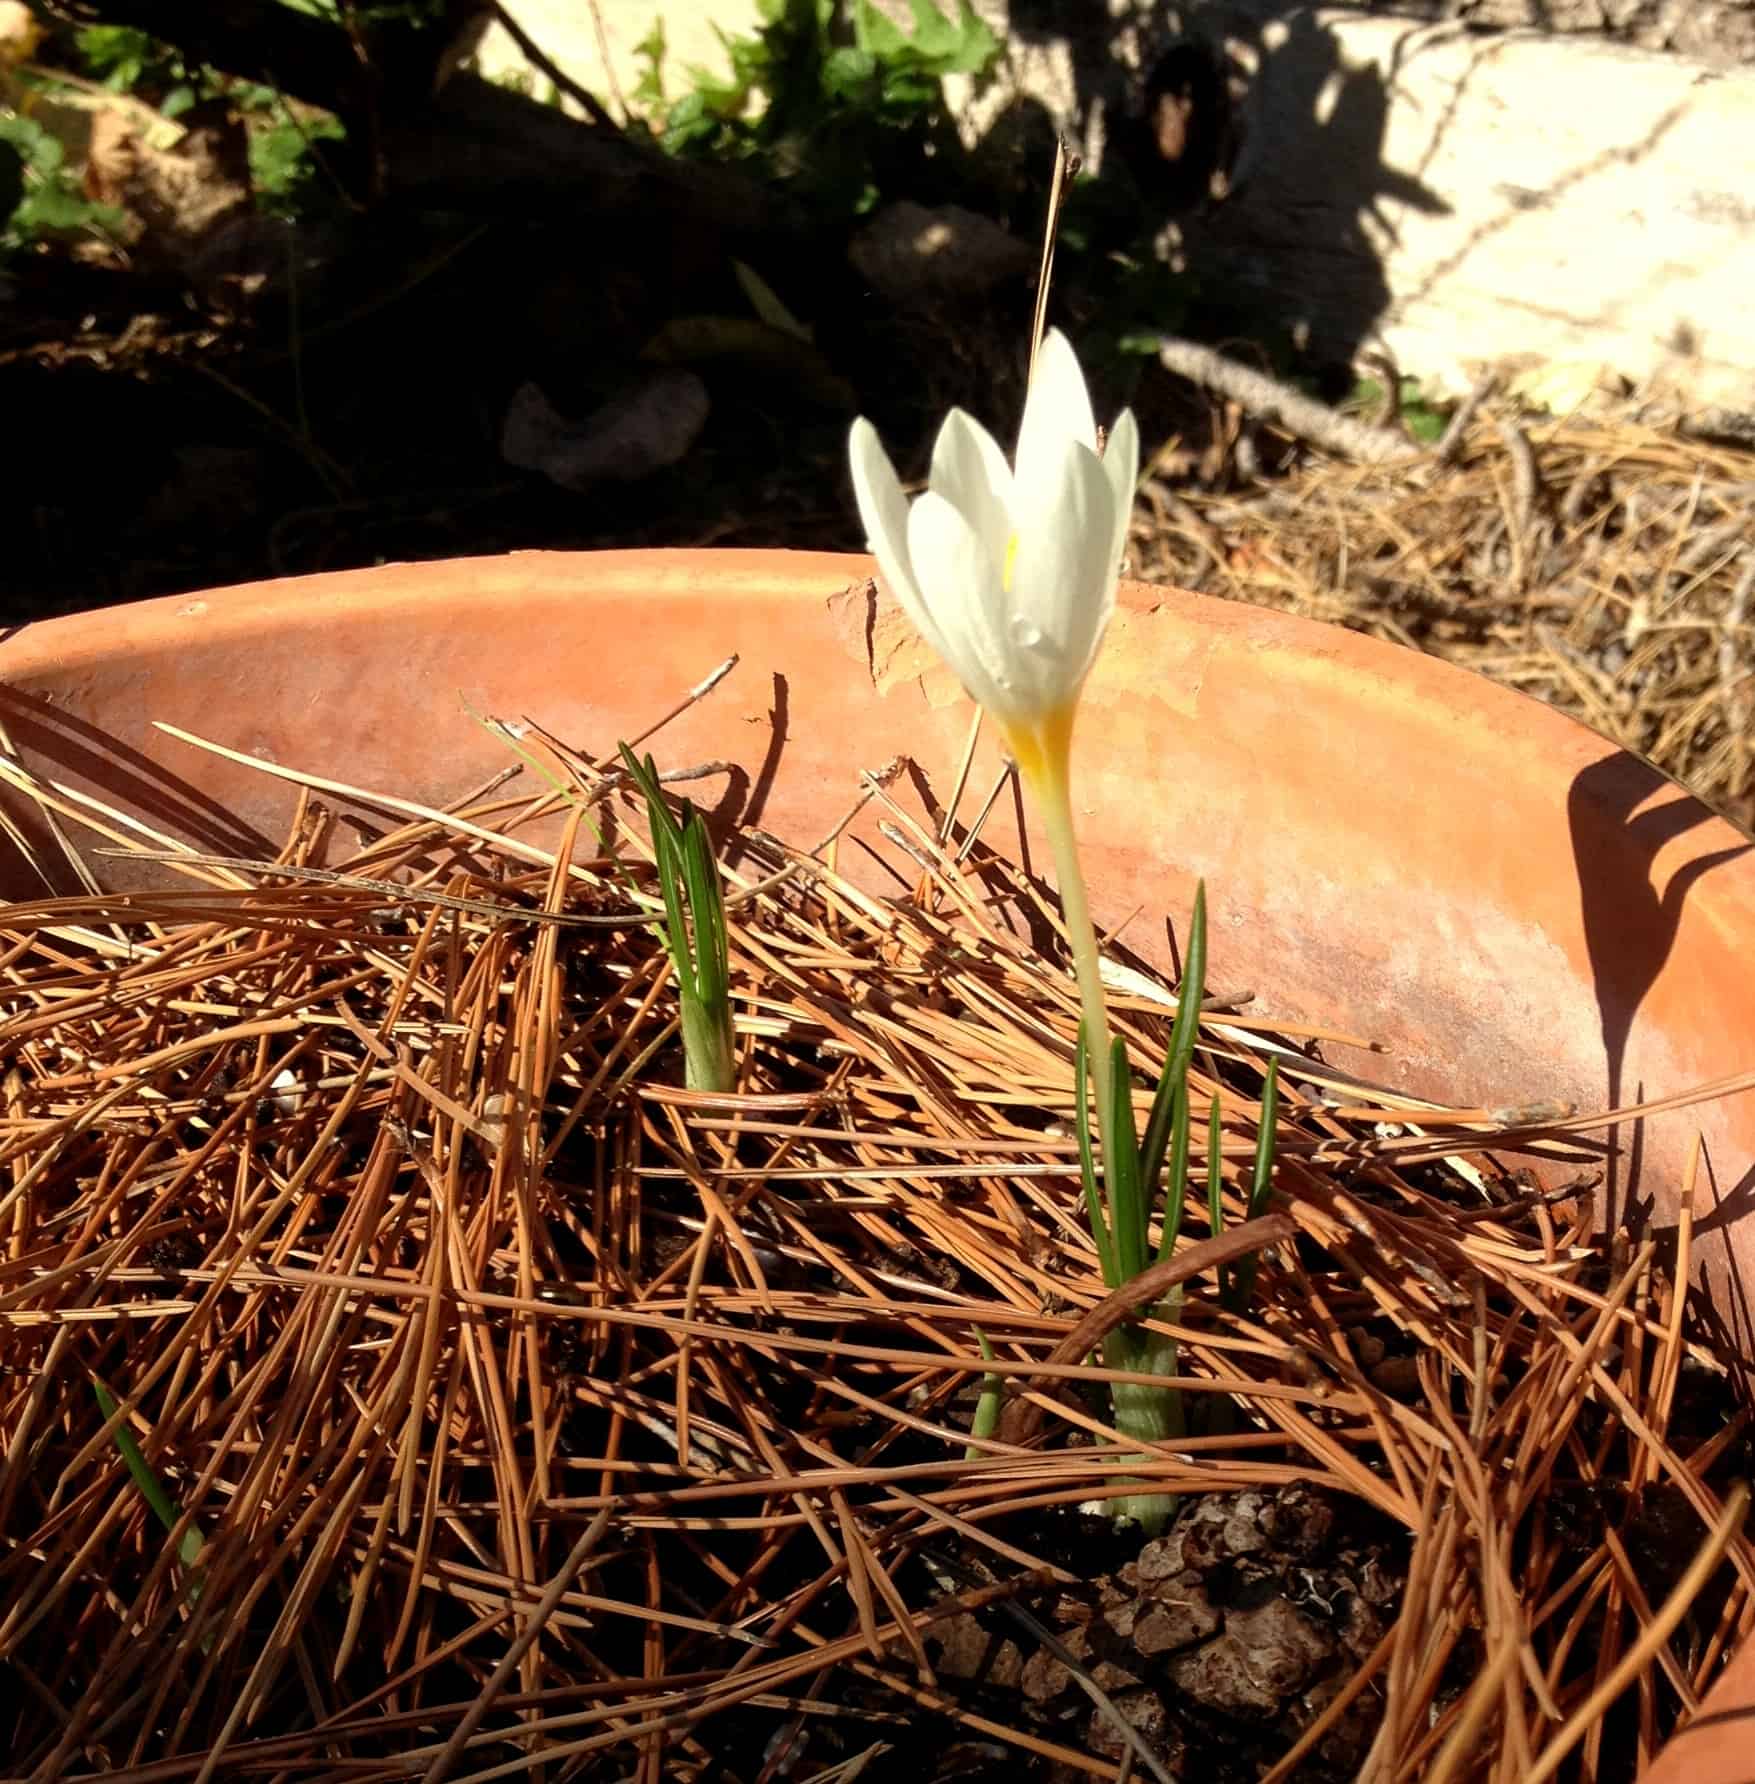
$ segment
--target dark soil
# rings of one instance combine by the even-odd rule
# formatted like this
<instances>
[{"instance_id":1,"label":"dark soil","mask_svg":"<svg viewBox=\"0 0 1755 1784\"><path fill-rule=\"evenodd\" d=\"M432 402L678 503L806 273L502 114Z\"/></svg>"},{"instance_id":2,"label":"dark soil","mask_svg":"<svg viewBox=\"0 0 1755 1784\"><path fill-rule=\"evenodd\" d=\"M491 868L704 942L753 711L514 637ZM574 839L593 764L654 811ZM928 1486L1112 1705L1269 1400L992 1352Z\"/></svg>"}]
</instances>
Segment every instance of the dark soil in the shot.
<instances>
[{"instance_id":1,"label":"dark soil","mask_svg":"<svg viewBox=\"0 0 1755 1784\"><path fill-rule=\"evenodd\" d=\"M972 1735L961 1715L982 1717L992 1727L1119 1761L1128 1749L1118 1718L1171 1776L1218 1784L1254 1784L1336 1699L1399 1615L1409 1538L1355 1501L1297 1485L1186 1500L1164 1536L1144 1543L1100 1517L1052 1513L1004 1534L1085 1577L1078 1587L1044 1589L948 1618L926 1640L938 1692L961 1714L905 1713L893 1694L843 1674L821 1701L789 1718L742 1707L712 1722L721 1780L809 1774L868 1754L861 1778L997 1783L1018 1777L1073 1784L1086 1775L1011 1743ZM1557 1488L1541 1512L1551 1530L1566 1529L1581 1560L1616 1520L1647 1599L1659 1603L1697 1551L1700 1523L1678 1490L1659 1484L1629 1514L1624 1491ZM1379 1680L1346 1705L1298 1763L1296 1777L1314 1784L1346 1784L1359 1773L1382 1715ZM914 1585L952 1587L992 1579L981 1551L927 1555ZM1609 1727L1627 1726L1627 1742L1605 1741L1596 1776L1601 1784L1634 1778L1636 1709L1630 1696L1609 1712ZM1725 1381L1701 1370L1683 1391L1693 1418L1724 1423L1731 1407ZM1727 1567L1689 1614L1694 1659L1713 1630L1732 1580ZM1449 1703L1472 1683L1482 1659L1478 1642L1466 1638L1440 1684L1438 1703ZM1588 1625L1578 1644L1580 1669L1594 1665L1597 1641Z\"/></svg>"},{"instance_id":2,"label":"dark soil","mask_svg":"<svg viewBox=\"0 0 1755 1784\"><path fill-rule=\"evenodd\" d=\"M1145 1543L1132 1558L1047 1601L1037 1613L1052 1639L1033 1638L999 1612L960 1616L939 1632L934 1656L941 1681L957 1680L973 1699L1008 1697L1018 1728L1119 1760L1126 1747L1115 1718L1123 1717L1172 1772L1229 1784L1258 1778L1341 1690L1384 1633L1404 1582L1405 1537L1352 1503L1294 1485L1278 1490L1206 1495L1185 1504L1165 1536ZM1300 1777L1339 1783L1357 1773L1374 1727L1376 1698L1367 1691L1301 1767ZM1079 1533L1086 1553L1114 1543L1101 1519ZM1112 1708L1094 1705L1075 1668L1109 1698ZM1039 1775L1060 1779L1060 1768L1045 1768Z\"/></svg>"}]
</instances>

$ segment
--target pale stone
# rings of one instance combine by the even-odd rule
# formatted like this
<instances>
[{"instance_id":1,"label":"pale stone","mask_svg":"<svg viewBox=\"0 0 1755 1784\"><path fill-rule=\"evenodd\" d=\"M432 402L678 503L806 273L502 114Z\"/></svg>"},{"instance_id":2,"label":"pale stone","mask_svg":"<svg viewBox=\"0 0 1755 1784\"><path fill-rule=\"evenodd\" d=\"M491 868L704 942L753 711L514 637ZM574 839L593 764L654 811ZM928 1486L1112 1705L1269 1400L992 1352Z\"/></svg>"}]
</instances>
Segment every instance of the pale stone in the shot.
<instances>
[{"instance_id":1,"label":"pale stone","mask_svg":"<svg viewBox=\"0 0 1755 1784\"><path fill-rule=\"evenodd\" d=\"M1188 218L1164 219L1166 251L1183 257L1209 290L1233 287L1294 340L1341 359L1378 345L1435 395L1459 395L1488 367L1573 406L1595 390L1627 385L1695 407L1755 410L1755 67L1719 67L1584 36L1491 35L1337 10L1286 14L1279 0L1234 0L1223 12L1191 13L1194 29L1208 33L1243 93L1229 199ZM957 76L946 91L965 141L973 143L1022 101L1039 106L1096 168L1116 112L1136 101L1143 70L1168 46L1170 22L1154 0L1114 0L1052 11L1033 2L1012 30L1005 0L974 0L1004 45L998 68L979 81ZM665 67L671 99L686 91L685 64L727 69L715 25L733 35L756 28L755 0L511 0L522 26L580 83L612 103L640 78L633 50L660 15L670 42ZM480 54L489 73L518 61L508 39L491 33ZM906 25L907 0L876 0Z\"/></svg>"}]
</instances>

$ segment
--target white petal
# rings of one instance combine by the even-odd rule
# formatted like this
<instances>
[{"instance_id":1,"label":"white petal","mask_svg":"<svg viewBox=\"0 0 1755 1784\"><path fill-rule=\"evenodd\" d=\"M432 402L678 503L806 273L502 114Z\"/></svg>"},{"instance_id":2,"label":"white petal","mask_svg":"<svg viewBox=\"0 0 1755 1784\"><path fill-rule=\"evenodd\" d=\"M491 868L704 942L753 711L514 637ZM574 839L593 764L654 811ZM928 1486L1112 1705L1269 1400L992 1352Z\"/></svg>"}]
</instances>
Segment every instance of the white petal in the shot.
<instances>
[{"instance_id":1,"label":"white petal","mask_svg":"<svg viewBox=\"0 0 1755 1784\"><path fill-rule=\"evenodd\" d=\"M890 589L912 615L923 606L913 573L908 550L908 503L894 468L882 446L875 427L862 416L853 423L849 441L849 458L856 499L868 544ZM916 622L937 648L939 639L916 616Z\"/></svg>"},{"instance_id":2,"label":"white petal","mask_svg":"<svg viewBox=\"0 0 1755 1784\"><path fill-rule=\"evenodd\" d=\"M1012 530L1010 514L1012 474L1003 452L987 430L960 408L950 410L935 441L928 486L961 512L982 540L995 566L1003 568Z\"/></svg>"},{"instance_id":3,"label":"white petal","mask_svg":"<svg viewBox=\"0 0 1755 1784\"><path fill-rule=\"evenodd\" d=\"M1016 458L1017 476L1013 509L1014 525L1027 516L1025 486L1040 481L1059 460L1060 451L1068 440L1076 440L1094 452L1096 445L1095 423L1085 380L1071 345L1059 330L1050 330L1043 339L1025 405Z\"/></svg>"},{"instance_id":4,"label":"white petal","mask_svg":"<svg viewBox=\"0 0 1755 1784\"><path fill-rule=\"evenodd\" d=\"M1137 423L1130 409L1123 409L1117 417L1108 437L1101 463L1110 488L1114 512L1115 526L1109 574L1112 578L1117 574L1125 550L1135 491L1138 483L1139 440Z\"/></svg>"},{"instance_id":5,"label":"white petal","mask_svg":"<svg viewBox=\"0 0 1755 1784\"><path fill-rule=\"evenodd\" d=\"M1016 711L1018 699L1004 636L996 623L1000 598L999 574L978 534L964 515L944 498L930 491L915 501L909 516L909 548L933 629L921 626L974 699L1000 716Z\"/></svg>"},{"instance_id":6,"label":"white petal","mask_svg":"<svg viewBox=\"0 0 1755 1784\"><path fill-rule=\"evenodd\" d=\"M1063 443L1053 497L1022 525L1007 605L1014 640L1034 640L1031 648L1018 653L1027 663L1035 700L1043 711L1052 711L1074 696L1090 666L1114 605L1113 543L1115 534L1114 499L1101 461L1081 443Z\"/></svg>"}]
</instances>

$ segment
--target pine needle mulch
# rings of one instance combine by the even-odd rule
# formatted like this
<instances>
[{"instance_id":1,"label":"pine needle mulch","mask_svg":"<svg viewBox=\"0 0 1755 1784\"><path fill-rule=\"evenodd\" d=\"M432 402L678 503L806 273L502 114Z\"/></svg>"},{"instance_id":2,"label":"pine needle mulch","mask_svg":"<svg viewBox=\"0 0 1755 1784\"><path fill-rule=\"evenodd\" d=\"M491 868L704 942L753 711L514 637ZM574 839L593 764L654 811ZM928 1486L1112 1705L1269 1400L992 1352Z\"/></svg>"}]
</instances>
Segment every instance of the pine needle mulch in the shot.
<instances>
[{"instance_id":1,"label":"pine needle mulch","mask_svg":"<svg viewBox=\"0 0 1755 1784\"><path fill-rule=\"evenodd\" d=\"M1266 1057L1281 1060L1280 1166L1254 1300L1227 1312L1209 1270L1191 1278L1177 1337L1193 1435L1145 1460L1107 1425L1092 1335L1115 1318L1079 1208L1071 1087L1078 1005L1046 898L966 828L944 842L875 774L849 794L892 879L880 898L836 870L853 832L803 855L754 830L738 836L729 921L743 1092L719 1100L678 1090L675 996L656 934L650 860L622 779L554 739L525 734L526 768L442 813L375 792L341 802L308 788L276 862L222 862L0 763L35 802L90 889L0 912L0 1653L10 1771L37 1778L851 1777L861 1756L917 1752L920 1728L985 1742L1007 1776L1167 1776L1147 1739L1040 1729L938 1673L936 1634L964 1614L1005 1622L1072 1578L1037 1542L1049 1520L1138 1485L1188 1496L1299 1483L1363 1505L1395 1532L1407 1569L1401 1604L1346 1686L1287 1725L1277 1779L1296 1777L1347 1713L1370 1712L1369 1778L1615 1778L1696 1706L1728 1651L1755 1626L1755 1558L1729 1478L1749 1428L1737 1370L1689 1293L1690 1185L1674 1244L1590 1233L1601 1118L1536 1111L1547 1127L1496 1133L1487 1110L1443 1110L1380 1090L1362 1039L1296 1031L1224 1005L1205 1011L1194 1088L1222 1099L1225 1230L1241 1222ZM1163 1058L1175 996L1119 959L1114 1013L1137 1065ZM90 877L115 848L165 860L174 890L112 896ZM1001 1379L1008 1406L991 1437L970 1437L979 1389ZM1520 1150L1567 1162L1556 1189L1501 1161ZM1704 1381L1726 1410L1704 1431L1676 1409ZM1206 1258L1196 1189L1177 1269ZM1127 1720L1093 1676L1091 1729ZM1650 1556L1653 1506L1671 1520L1668 1556ZM845 1762L805 1763L825 1728Z\"/></svg>"},{"instance_id":2,"label":"pine needle mulch","mask_svg":"<svg viewBox=\"0 0 1755 1784\"><path fill-rule=\"evenodd\" d=\"M1134 575L1344 624L1454 661L1557 706L1669 773L1716 810L1755 830L1755 451L1686 437L1623 412L1533 419L1508 402L1465 405L1461 426L1433 451L1394 462L1361 465L1316 456L1267 486L1202 489L1148 474L1135 518ZM1237 441L1241 419L1234 411L1214 423L1221 440Z\"/></svg>"}]
</instances>

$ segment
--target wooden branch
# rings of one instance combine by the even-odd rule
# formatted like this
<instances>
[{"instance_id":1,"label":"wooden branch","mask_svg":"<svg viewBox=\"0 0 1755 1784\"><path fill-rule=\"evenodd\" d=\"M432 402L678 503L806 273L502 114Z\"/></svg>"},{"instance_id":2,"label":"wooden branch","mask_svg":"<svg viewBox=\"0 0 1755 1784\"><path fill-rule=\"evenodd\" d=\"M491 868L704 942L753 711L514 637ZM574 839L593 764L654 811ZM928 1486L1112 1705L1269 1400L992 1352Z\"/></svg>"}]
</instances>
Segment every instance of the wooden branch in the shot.
<instances>
[{"instance_id":1,"label":"wooden branch","mask_svg":"<svg viewBox=\"0 0 1755 1784\"><path fill-rule=\"evenodd\" d=\"M1159 362L1168 370L1238 403L1250 415L1337 455L1362 463L1379 464L1408 461L1423 455L1402 434L1356 420L1267 375L1241 365L1198 343L1166 336L1159 339Z\"/></svg>"},{"instance_id":2,"label":"wooden branch","mask_svg":"<svg viewBox=\"0 0 1755 1784\"><path fill-rule=\"evenodd\" d=\"M530 35L500 0L487 0L492 15L511 38L525 58L561 91L569 95L581 106L592 124L614 131L618 128L601 102L554 61Z\"/></svg>"},{"instance_id":3,"label":"wooden branch","mask_svg":"<svg viewBox=\"0 0 1755 1784\"><path fill-rule=\"evenodd\" d=\"M135 26L181 51L187 58L240 77L266 82L291 96L347 117L359 110L365 71L346 33L329 23L270 0L204 0L193 6L186 0L102 0L105 22Z\"/></svg>"},{"instance_id":4,"label":"wooden branch","mask_svg":"<svg viewBox=\"0 0 1755 1784\"><path fill-rule=\"evenodd\" d=\"M470 74L457 74L421 113L386 118L382 138L389 196L410 202L474 212L547 216L559 207L600 217L640 213L663 217L675 227L710 229L716 236L806 235L809 219L799 202L733 169L676 159L618 132L604 131L543 103Z\"/></svg>"}]
</instances>

